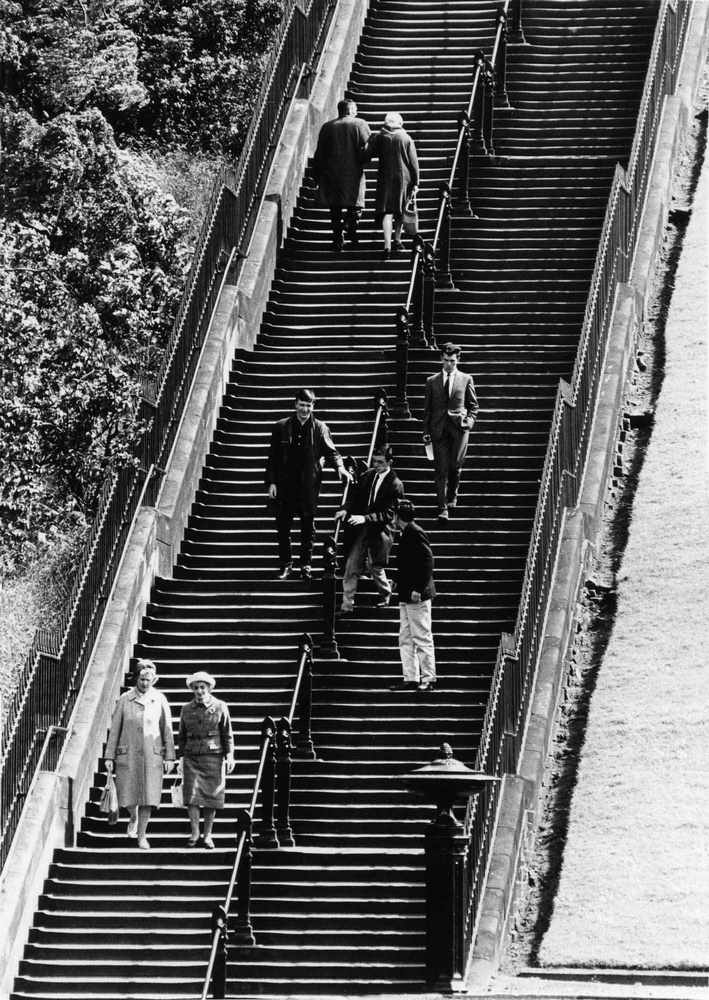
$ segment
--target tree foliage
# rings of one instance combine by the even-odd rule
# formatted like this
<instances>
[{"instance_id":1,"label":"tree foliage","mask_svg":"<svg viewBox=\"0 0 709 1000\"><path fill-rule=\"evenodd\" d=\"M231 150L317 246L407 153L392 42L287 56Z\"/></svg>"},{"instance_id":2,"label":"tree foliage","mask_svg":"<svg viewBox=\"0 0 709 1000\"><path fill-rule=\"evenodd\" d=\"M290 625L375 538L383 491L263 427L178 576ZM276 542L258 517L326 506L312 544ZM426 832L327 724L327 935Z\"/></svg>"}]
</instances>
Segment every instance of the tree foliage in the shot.
<instances>
[{"instance_id":1,"label":"tree foliage","mask_svg":"<svg viewBox=\"0 0 709 1000\"><path fill-rule=\"evenodd\" d=\"M39 0L22 4L0 0L0 507L0 568L9 569L27 546L90 520L103 477L109 467L125 461L136 429L136 407L142 379L154 375L173 321L189 260L189 218L144 165L144 151L157 142L162 152L183 147L226 154L238 152L263 52L281 11L278 0L204 0L197 6L160 0Z\"/></svg>"}]
</instances>

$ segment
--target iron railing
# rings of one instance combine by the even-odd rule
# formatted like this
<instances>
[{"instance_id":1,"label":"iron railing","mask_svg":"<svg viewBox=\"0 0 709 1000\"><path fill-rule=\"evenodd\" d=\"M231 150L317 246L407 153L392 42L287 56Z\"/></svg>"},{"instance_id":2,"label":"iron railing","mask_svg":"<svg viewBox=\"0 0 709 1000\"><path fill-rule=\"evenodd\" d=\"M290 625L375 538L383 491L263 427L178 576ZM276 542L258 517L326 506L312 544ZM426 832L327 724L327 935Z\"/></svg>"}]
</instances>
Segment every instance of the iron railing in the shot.
<instances>
[{"instance_id":1,"label":"iron railing","mask_svg":"<svg viewBox=\"0 0 709 1000\"><path fill-rule=\"evenodd\" d=\"M598 249L571 385L561 381L559 385L523 581L522 592L514 633L501 638L475 769L497 777L517 769L550 596L554 568L561 540L564 509L578 501L580 483L588 454L593 415L601 383L601 371L608 341L617 284L629 278L665 96L674 91L692 6L690 0L662 0L643 93L637 127L627 170L617 166ZM472 946L490 853L491 840L500 794L500 783L496 783L468 802L465 828L469 838L465 892L467 896L466 941Z\"/></svg>"},{"instance_id":2,"label":"iron railing","mask_svg":"<svg viewBox=\"0 0 709 1000\"><path fill-rule=\"evenodd\" d=\"M133 520L143 502L154 506L184 409L208 327L227 273L235 281L245 258L285 115L298 86L307 89L313 76L311 66L317 62L336 0L311 0L305 11L293 0L289 0L275 37L250 126L237 165L224 168L215 183L161 369L153 385L145 385L138 415L142 431L134 445L132 461L124 468L112 472L104 483L91 531L84 548L71 596L57 636L41 630L35 637L3 725L0 758L2 786L0 825L0 865L4 865L37 761L41 730L49 723L64 725L69 719L88 664Z\"/></svg>"},{"instance_id":3,"label":"iron railing","mask_svg":"<svg viewBox=\"0 0 709 1000\"><path fill-rule=\"evenodd\" d=\"M494 107L509 107L506 85L507 44L524 42L521 0L504 0L497 12L495 37L490 58L481 49L473 53L474 76L468 106L459 112L457 140L448 178L439 188L439 201L433 238L429 243L419 235L414 240L411 271L405 302L396 312L396 368L397 374L396 415L408 418L410 414L407 395L408 353L410 344L434 347L434 320L436 288L453 288L450 264L451 203L454 196L459 211L473 216L470 200L470 155L494 155Z\"/></svg>"},{"instance_id":4,"label":"iron railing","mask_svg":"<svg viewBox=\"0 0 709 1000\"><path fill-rule=\"evenodd\" d=\"M211 950L201 995L202 1000L206 1000L211 989L213 998L225 998L229 946L253 947L256 942L250 916L252 853L252 828L259 795L261 799L261 815L254 844L267 849L296 845L289 818L292 760L294 756L305 759L315 759L311 730L312 696L312 640L307 633L300 640L298 667L288 714L276 722L268 715L262 723L258 766L249 806L237 814L237 842L235 858L224 901L213 909L211 924ZM236 896L236 910L232 933L229 928L229 913ZM298 718L295 738L291 746L291 738L296 714Z\"/></svg>"},{"instance_id":5,"label":"iron railing","mask_svg":"<svg viewBox=\"0 0 709 1000\"><path fill-rule=\"evenodd\" d=\"M336 636L336 610L337 568L339 541L343 521L338 520L331 535L323 543L323 632L319 650L320 657L327 659L340 659ZM354 479L370 466L375 446L386 441L388 412L386 390L379 388L374 396L375 416L367 454L366 463L357 462L349 455L344 461L345 467ZM338 510L346 504L352 482L347 480Z\"/></svg>"}]
</instances>

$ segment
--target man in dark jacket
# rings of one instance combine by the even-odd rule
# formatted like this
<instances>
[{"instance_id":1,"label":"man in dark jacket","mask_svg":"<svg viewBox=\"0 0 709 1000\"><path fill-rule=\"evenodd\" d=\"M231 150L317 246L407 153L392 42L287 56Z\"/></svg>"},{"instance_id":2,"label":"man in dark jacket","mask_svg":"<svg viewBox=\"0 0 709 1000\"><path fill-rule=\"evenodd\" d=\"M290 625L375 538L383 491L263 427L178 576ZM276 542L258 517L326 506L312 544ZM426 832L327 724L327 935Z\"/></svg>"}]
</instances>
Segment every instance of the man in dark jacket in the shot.
<instances>
[{"instance_id":1,"label":"man in dark jacket","mask_svg":"<svg viewBox=\"0 0 709 1000\"><path fill-rule=\"evenodd\" d=\"M357 222L364 206L365 180L363 169L370 130L365 121L357 117L357 107L354 101L344 100L338 103L338 117L325 123L320 131L313 162L313 175L318 183L321 203L329 208L333 237L333 248L338 252L343 249L343 211L346 215L348 240L358 243Z\"/></svg>"},{"instance_id":2,"label":"man in dark jacket","mask_svg":"<svg viewBox=\"0 0 709 1000\"><path fill-rule=\"evenodd\" d=\"M395 506L404 493L403 485L391 467L391 450L384 446L374 448L370 467L359 480L345 506L337 512L336 517L345 521L348 527L354 529L349 535L349 548L343 578L343 595L341 613L345 615L352 614L358 579L364 570L368 555L370 560L372 576L380 596L378 607L386 607L389 603L392 588L385 571L393 541L392 529L394 524Z\"/></svg>"},{"instance_id":3,"label":"man in dark jacket","mask_svg":"<svg viewBox=\"0 0 709 1000\"><path fill-rule=\"evenodd\" d=\"M425 444L432 443L439 519L448 519L450 510L456 506L461 472L466 456L469 434L473 427L479 408L472 376L459 370L458 365L461 349L452 343L445 343L442 348L442 370L426 380L423 422L423 439Z\"/></svg>"},{"instance_id":4,"label":"man in dark jacket","mask_svg":"<svg viewBox=\"0 0 709 1000\"><path fill-rule=\"evenodd\" d=\"M421 527L414 521L415 509L411 501L401 500L396 509L397 525L401 531L398 544L397 572L400 616L399 646L403 672L403 681L392 686L391 690L418 690L424 693L433 690L436 680L435 654L432 633L431 604L436 591L433 580L433 556L428 537Z\"/></svg>"},{"instance_id":5,"label":"man in dark jacket","mask_svg":"<svg viewBox=\"0 0 709 1000\"><path fill-rule=\"evenodd\" d=\"M294 516L299 515L301 534L300 562L302 578L309 580L312 574L311 569L314 529L314 519L320 488L324 461L328 460L343 481L352 478L345 469L341 458L335 447L326 424L312 416L316 397L310 389L300 389L295 398L295 414L278 421L273 427L265 476L269 499L275 504L279 557L280 563L279 579L286 579L293 574L290 535Z\"/></svg>"}]
</instances>

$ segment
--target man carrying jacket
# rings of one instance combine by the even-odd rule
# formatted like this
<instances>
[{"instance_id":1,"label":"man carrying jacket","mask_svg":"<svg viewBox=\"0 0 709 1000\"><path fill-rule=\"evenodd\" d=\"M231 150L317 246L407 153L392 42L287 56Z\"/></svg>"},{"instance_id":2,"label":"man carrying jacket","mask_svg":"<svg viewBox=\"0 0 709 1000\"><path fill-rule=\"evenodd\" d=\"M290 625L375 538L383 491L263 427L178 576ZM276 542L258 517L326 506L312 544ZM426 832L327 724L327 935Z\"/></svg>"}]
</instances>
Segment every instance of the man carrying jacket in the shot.
<instances>
[{"instance_id":1,"label":"man carrying jacket","mask_svg":"<svg viewBox=\"0 0 709 1000\"><path fill-rule=\"evenodd\" d=\"M301 533L300 564L302 578L310 581L314 531L314 519L321 483L324 462L328 460L343 481L351 479L333 442L327 425L313 416L316 395L309 389L300 389L295 396L295 414L280 420L273 427L265 475L268 497L275 505L276 521L280 567L278 579L286 579L293 575L290 533L294 517L299 516Z\"/></svg>"},{"instance_id":2,"label":"man carrying jacket","mask_svg":"<svg viewBox=\"0 0 709 1000\"><path fill-rule=\"evenodd\" d=\"M436 678L435 654L433 641L431 608L435 590L433 579L433 556L428 537L421 527L414 521L415 509L411 501L401 500L396 509L397 525L401 531L398 544L397 569L400 618L399 646L404 680L391 686L391 690L417 690L428 693L434 689Z\"/></svg>"},{"instance_id":3,"label":"man carrying jacket","mask_svg":"<svg viewBox=\"0 0 709 1000\"><path fill-rule=\"evenodd\" d=\"M391 450L385 446L374 448L370 467L359 480L345 506L337 512L336 518L344 520L348 528L354 529L349 538L349 548L343 578L342 615L352 615L358 579L364 570L368 555L371 563L372 577L380 596L377 607L383 608L389 605L392 588L385 571L393 541L392 530L394 522L396 502L403 497L404 491L402 484L391 467Z\"/></svg>"}]
</instances>

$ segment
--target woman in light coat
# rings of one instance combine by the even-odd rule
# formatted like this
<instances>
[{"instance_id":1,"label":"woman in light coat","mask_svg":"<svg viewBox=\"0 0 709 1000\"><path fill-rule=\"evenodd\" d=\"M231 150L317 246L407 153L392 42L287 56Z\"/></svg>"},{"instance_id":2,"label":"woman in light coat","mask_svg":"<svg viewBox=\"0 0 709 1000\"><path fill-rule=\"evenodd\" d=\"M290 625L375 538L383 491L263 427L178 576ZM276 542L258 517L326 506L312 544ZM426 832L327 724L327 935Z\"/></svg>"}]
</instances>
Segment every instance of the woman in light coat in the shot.
<instances>
[{"instance_id":1,"label":"woman in light coat","mask_svg":"<svg viewBox=\"0 0 709 1000\"><path fill-rule=\"evenodd\" d=\"M155 665L150 660L139 660L136 667L135 686L120 697L113 715L104 758L107 772L115 774L119 806L128 809L130 816L127 831L129 838L137 837L138 848L149 849L150 845L146 837L147 828L153 807L158 806L161 799L163 772L168 773L174 768L175 752L170 709L166 698L152 687L158 677Z\"/></svg>"},{"instance_id":2,"label":"woman in light coat","mask_svg":"<svg viewBox=\"0 0 709 1000\"><path fill-rule=\"evenodd\" d=\"M402 116L396 112L388 112L385 117L383 127L369 142L367 154L369 159L378 158L377 182L375 210L377 222L382 223L384 243L383 259L388 261L392 252L392 232L394 236L393 250L402 250L401 236L403 212L407 202L417 192L419 181L419 166L414 142L404 129Z\"/></svg>"},{"instance_id":3,"label":"woman in light coat","mask_svg":"<svg viewBox=\"0 0 709 1000\"><path fill-rule=\"evenodd\" d=\"M212 695L216 680L203 670L186 678L186 684L194 697L181 710L177 744L178 753L182 758L183 786L183 799L189 815L191 835L186 846L197 847L200 837L200 810L203 815L203 831L202 842L206 848L213 849L212 829L216 810L224 806L226 774L231 774L235 767L233 734L228 706Z\"/></svg>"}]
</instances>

